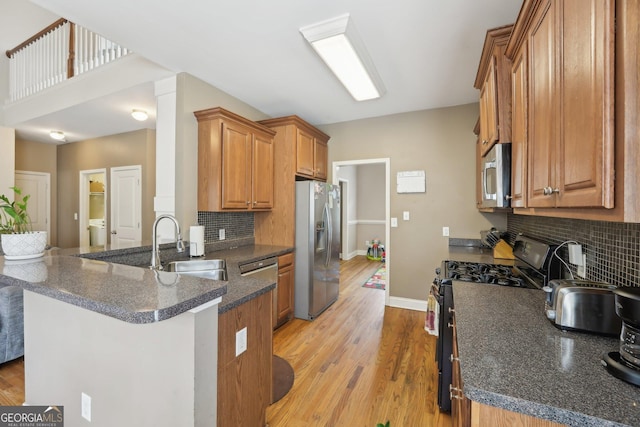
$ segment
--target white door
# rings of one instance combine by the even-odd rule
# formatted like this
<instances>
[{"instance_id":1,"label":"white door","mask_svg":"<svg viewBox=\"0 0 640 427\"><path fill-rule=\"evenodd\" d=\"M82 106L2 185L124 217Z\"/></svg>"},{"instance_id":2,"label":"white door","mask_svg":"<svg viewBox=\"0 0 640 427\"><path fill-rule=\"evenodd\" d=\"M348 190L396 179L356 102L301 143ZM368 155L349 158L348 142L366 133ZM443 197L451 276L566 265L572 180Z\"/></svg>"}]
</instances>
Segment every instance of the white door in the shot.
<instances>
[{"instance_id":1,"label":"white door","mask_svg":"<svg viewBox=\"0 0 640 427\"><path fill-rule=\"evenodd\" d=\"M111 168L111 245L115 247L126 247L142 240L141 223L141 165Z\"/></svg>"},{"instance_id":2,"label":"white door","mask_svg":"<svg viewBox=\"0 0 640 427\"><path fill-rule=\"evenodd\" d=\"M16 171L15 176L15 186L21 189L23 198L26 195L30 195L28 203L28 211L33 227L33 231L47 231L47 243L50 243L50 182L50 173L45 173L22 171Z\"/></svg>"}]
</instances>

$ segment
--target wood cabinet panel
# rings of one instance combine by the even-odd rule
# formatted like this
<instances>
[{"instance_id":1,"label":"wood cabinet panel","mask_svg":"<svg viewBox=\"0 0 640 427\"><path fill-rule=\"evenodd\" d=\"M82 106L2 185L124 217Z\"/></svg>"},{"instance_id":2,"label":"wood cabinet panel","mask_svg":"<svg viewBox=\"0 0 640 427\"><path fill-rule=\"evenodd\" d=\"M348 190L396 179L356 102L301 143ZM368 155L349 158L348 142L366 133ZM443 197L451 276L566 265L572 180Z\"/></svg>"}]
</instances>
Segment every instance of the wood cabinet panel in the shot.
<instances>
[{"instance_id":1,"label":"wood cabinet panel","mask_svg":"<svg viewBox=\"0 0 640 427\"><path fill-rule=\"evenodd\" d=\"M328 147L326 142L316 139L314 146L315 177L317 179L321 180L326 181L328 174Z\"/></svg>"},{"instance_id":2,"label":"wood cabinet panel","mask_svg":"<svg viewBox=\"0 0 640 427\"><path fill-rule=\"evenodd\" d=\"M277 316L274 328L277 328L291 319L294 311L294 291L295 275L293 262L293 258L287 263L286 258L283 262L279 262L282 257L279 257L278 282L277 307L276 310Z\"/></svg>"},{"instance_id":3,"label":"wood cabinet panel","mask_svg":"<svg viewBox=\"0 0 640 427\"><path fill-rule=\"evenodd\" d=\"M222 121L222 209L247 209L251 198L251 164L252 134L250 129L232 122Z\"/></svg>"},{"instance_id":4,"label":"wood cabinet panel","mask_svg":"<svg viewBox=\"0 0 640 427\"><path fill-rule=\"evenodd\" d=\"M492 427L511 427L515 426L524 427L562 427L565 425L538 418L486 405L473 401L471 403L471 427L491 426Z\"/></svg>"},{"instance_id":5,"label":"wood cabinet panel","mask_svg":"<svg viewBox=\"0 0 640 427\"><path fill-rule=\"evenodd\" d=\"M299 129L297 131L297 135L296 166L297 164L296 172L299 174L306 175L312 177L314 176L315 169L314 164L315 144L313 136L310 135Z\"/></svg>"},{"instance_id":6,"label":"wood cabinet panel","mask_svg":"<svg viewBox=\"0 0 640 427\"><path fill-rule=\"evenodd\" d=\"M528 97L527 90L528 86L527 77L527 47L526 43L512 62L512 134L511 155L512 159L511 182L511 207L525 207L527 199L526 195L527 157L527 107Z\"/></svg>"},{"instance_id":7,"label":"wood cabinet panel","mask_svg":"<svg viewBox=\"0 0 640 427\"><path fill-rule=\"evenodd\" d=\"M614 75L613 43L614 39L614 1L598 0L563 0L559 5L558 13L561 18L561 33L560 92L561 130L558 163L558 176L559 190L557 206L561 207L592 206L613 207L614 201L613 181L614 177L613 155L614 143L613 137Z\"/></svg>"},{"instance_id":8,"label":"wood cabinet panel","mask_svg":"<svg viewBox=\"0 0 640 427\"><path fill-rule=\"evenodd\" d=\"M219 107L193 112L198 121L198 211L229 211L268 210L272 208L274 197L274 174L273 143L274 131Z\"/></svg>"},{"instance_id":9,"label":"wood cabinet panel","mask_svg":"<svg viewBox=\"0 0 640 427\"><path fill-rule=\"evenodd\" d=\"M270 209L273 207L274 191L274 172L273 162L274 154L273 150L274 142L273 138L269 135L264 135L259 133L255 133L253 143L253 187L251 193L253 197L253 209Z\"/></svg>"},{"instance_id":10,"label":"wood cabinet panel","mask_svg":"<svg viewBox=\"0 0 640 427\"><path fill-rule=\"evenodd\" d=\"M506 143L511 142L511 84L510 80L511 66L510 60L504 54L512 26L510 25L489 30L488 29L474 86L480 90L480 100L479 104L480 116L480 139L482 147L481 153L483 157L492 147L496 143Z\"/></svg>"},{"instance_id":11,"label":"wood cabinet panel","mask_svg":"<svg viewBox=\"0 0 640 427\"><path fill-rule=\"evenodd\" d=\"M528 97L524 118L526 127L516 130L519 138L526 128L527 158L527 182L525 203L513 207L550 208L598 207L609 209L615 207L614 168L614 151L616 142L614 138L614 0L526 0L523 5L507 49L507 55L514 60L525 52L528 88L524 89ZM523 117L514 116L514 127L519 127ZM518 78L515 67L512 78ZM514 106L514 111L522 110L520 106Z\"/></svg>"},{"instance_id":12,"label":"wood cabinet panel","mask_svg":"<svg viewBox=\"0 0 640 427\"><path fill-rule=\"evenodd\" d=\"M271 325L272 309L272 292L268 292L224 313L219 316L218 333L218 382L217 425L221 427L252 426L264 426L266 418L266 407L272 402L272 329ZM235 357L235 342L236 332L247 327L247 350Z\"/></svg>"},{"instance_id":13,"label":"wood cabinet panel","mask_svg":"<svg viewBox=\"0 0 640 427\"><path fill-rule=\"evenodd\" d=\"M327 164L327 142L330 137L297 116L279 117L258 122L276 132L274 140L274 203L271 211L263 213L259 212L255 213L255 243L260 244L266 244L290 246L295 246L295 185L296 179L306 179L313 178L314 160L314 155L318 154L318 165ZM300 164L306 162L306 174L300 174Z\"/></svg>"},{"instance_id":14,"label":"wood cabinet panel","mask_svg":"<svg viewBox=\"0 0 640 427\"><path fill-rule=\"evenodd\" d=\"M529 127L530 126L528 160L528 206L536 207L555 206L555 199L547 195L545 190L555 179L555 152L553 148L554 142L558 140L558 130L556 124L557 111L555 101L557 74L554 43L555 33L555 10L552 6L552 0L545 0L536 15L529 38L530 58Z\"/></svg>"}]
</instances>

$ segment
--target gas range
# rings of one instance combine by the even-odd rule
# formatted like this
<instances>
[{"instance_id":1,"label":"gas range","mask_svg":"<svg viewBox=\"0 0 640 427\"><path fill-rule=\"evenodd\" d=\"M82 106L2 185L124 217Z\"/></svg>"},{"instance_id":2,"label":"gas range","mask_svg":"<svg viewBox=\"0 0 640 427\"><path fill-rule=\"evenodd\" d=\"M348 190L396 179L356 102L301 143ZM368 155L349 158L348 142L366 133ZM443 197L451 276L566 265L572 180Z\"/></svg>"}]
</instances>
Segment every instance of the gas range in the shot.
<instances>
[{"instance_id":1,"label":"gas range","mask_svg":"<svg viewBox=\"0 0 640 427\"><path fill-rule=\"evenodd\" d=\"M523 236L517 236L513 251L515 258L513 265L507 265L480 263L452 260L444 260L441 267L436 269L437 276L431 288L431 293L437 302L438 308L436 359L439 371L438 380L438 405L442 411L451 411L451 400L450 389L452 378L452 359L453 333L449 325L453 324L453 314L454 310L453 289L456 280L490 285L536 289L542 289L549 281L560 277L561 269L561 261L553 255L557 247Z\"/></svg>"},{"instance_id":2,"label":"gas range","mask_svg":"<svg viewBox=\"0 0 640 427\"><path fill-rule=\"evenodd\" d=\"M494 284L504 286L533 288L534 286L526 279L521 276L516 268L508 265L490 264L448 260L443 262L444 277L450 279L468 282Z\"/></svg>"},{"instance_id":3,"label":"gas range","mask_svg":"<svg viewBox=\"0 0 640 427\"><path fill-rule=\"evenodd\" d=\"M542 289L550 280L561 277L561 261L553 256L557 246L548 244L523 236L518 236L515 242L513 250L515 258L512 265L492 264L453 260L447 260L443 261L441 268L436 269L437 276L433 283L437 285L443 280L454 280L470 282L491 284L511 287L532 288Z\"/></svg>"}]
</instances>

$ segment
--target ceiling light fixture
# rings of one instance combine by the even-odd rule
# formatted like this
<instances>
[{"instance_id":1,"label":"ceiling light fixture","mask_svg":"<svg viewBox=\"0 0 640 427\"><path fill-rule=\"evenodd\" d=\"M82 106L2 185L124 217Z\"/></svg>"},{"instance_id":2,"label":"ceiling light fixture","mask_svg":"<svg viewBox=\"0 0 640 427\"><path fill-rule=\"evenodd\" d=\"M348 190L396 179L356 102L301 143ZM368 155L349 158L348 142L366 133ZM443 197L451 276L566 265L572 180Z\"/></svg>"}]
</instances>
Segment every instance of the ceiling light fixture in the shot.
<instances>
[{"instance_id":1,"label":"ceiling light fixture","mask_svg":"<svg viewBox=\"0 0 640 427\"><path fill-rule=\"evenodd\" d=\"M372 61L351 20L348 13L325 21L300 28L302 34L349 92L355 100L360 101L378 98L384 94L385 89Z\"/></svg>"},{"instance_id":2,"label":"ceiling light fixture","mask_svg":"<svg viewBox=\"0 0 640 427\"><path fill-rule=\"evenodd\" d=\"M49 134L52 139L59 141L64 141L65 139L65 135L62 131L58 131L52 130Z\"/></svg>"},{"instance_id":3,"label":"ceiling light fixture","mask_svg":"<svg viewBox=\"0 0 640 427\"><path fill-rule=\"evenodd\" d=\"M147 120L148 116L147 112L143 110L137 109L133 109L131 114L134 119L139 121L143 121Z\"/></svg>"}]
</instances>

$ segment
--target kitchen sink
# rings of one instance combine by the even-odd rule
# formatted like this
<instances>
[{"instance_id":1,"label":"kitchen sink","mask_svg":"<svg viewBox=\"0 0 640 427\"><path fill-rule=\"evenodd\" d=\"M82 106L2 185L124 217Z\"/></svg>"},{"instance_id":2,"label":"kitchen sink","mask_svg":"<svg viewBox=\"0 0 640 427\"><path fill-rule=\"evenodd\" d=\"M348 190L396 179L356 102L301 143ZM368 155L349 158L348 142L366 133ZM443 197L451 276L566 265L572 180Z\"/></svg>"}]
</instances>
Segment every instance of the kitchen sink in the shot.
<instances>
[{"instance_id":1,"label":"kitchen sink","mask_svg":"<svg viewBox=\"0 0 640 427\"><path fill-rule=\"evenodd\" d=\"M175 261L167 263L164 269L164 271L196 276L216 280L220 280L227 281L227 276L226 261L223 259L210 259L208 260L195 260Z\"/></svg>"}]
</instances>

